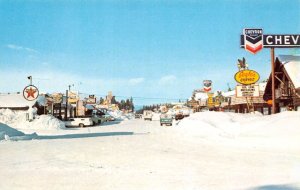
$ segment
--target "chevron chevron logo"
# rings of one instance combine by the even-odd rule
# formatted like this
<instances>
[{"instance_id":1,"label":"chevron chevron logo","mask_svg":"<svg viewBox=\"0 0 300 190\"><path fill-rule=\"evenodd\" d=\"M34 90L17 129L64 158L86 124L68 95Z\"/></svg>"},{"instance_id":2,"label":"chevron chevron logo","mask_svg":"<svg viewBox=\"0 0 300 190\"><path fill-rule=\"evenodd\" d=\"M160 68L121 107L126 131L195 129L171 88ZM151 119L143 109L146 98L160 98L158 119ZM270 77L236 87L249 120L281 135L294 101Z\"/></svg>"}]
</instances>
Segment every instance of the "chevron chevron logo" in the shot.
<instances>
[{"instance_id":1,"label":"chevron chevron logo","mask_svg":"<svg viewBox=\"0 0 300 190\"><path fill-rule=\"evenodd\" d=\"M245 50L246 50L254 54L255 54L259 51L262 50L263 46L263 30L261 29L244 29L244 46Z\"/></svg>"}]
</instances>

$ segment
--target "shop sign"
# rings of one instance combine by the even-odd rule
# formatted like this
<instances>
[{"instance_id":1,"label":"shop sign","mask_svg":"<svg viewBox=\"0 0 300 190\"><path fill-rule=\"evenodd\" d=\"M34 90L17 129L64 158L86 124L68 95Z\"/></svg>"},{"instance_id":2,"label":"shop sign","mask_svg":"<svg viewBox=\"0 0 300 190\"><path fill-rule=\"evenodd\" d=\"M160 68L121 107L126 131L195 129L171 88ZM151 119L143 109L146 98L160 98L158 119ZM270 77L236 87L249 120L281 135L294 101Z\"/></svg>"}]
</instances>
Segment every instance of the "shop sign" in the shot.
<instances>
[{"instance_id":1,"label":"shop sign","mask_svg":"<svg viewBox=\"0 0 300 190\"><path fill-rule=\"evenodd\" d=\"M69 91L68 94L68 103L72 104L76 104L79 99L78 94L75 92L73 92Z\"/></svg>"},{"instance_id":2,"label":"shop sign","mask_svg":"<svg viewBox=\"0 0 300 190\"><path fill-rule=\"evenodd\" d=\"M237 85L236 88L236 97L259 97L259 85Z\"/></svg>"},{"instance_id":3,"label":"shop sign","mask_svg":"<svg viewBox=\"0 0 300 190\"><path fill-rule=\"evenodd\" d=\"M237 72L234 77L237 82L241 84L248 85L256 83L260 78L260 76L256 71L252 70L242 70L238 72Z\"/></svg>"},{"instance_id":4,"label":"shop sign","mask_svg":"<svg viewBox=\"0 0 300 190\"><path fill-rule=\"evenodd\" d=\"M89 98L86 100L87 104L96 104L96 100L95 95L89 95Z\"/></svg>"},{"instance_id":5,"label":"shop sign","mask_svg":"<svg viewBox=\"0 0 300 190\"><path fill-rule=\"evenodd\" d=\"M62 103L63 99L63 94L59 93L55 93L51 95L52 98L55 104Z\"/></svg>"},{"instance_id":6,"label":"shop sign","mask_svg":"<svg viewBox=\"0 0 300 190\"><path fill-rule=\"evenodd\" d=\"M213 95L215 94L211 93L206 94L208 95L207 106L210 107L214 107L214 104L215 106Z\"/></svg>"}]
</instances>

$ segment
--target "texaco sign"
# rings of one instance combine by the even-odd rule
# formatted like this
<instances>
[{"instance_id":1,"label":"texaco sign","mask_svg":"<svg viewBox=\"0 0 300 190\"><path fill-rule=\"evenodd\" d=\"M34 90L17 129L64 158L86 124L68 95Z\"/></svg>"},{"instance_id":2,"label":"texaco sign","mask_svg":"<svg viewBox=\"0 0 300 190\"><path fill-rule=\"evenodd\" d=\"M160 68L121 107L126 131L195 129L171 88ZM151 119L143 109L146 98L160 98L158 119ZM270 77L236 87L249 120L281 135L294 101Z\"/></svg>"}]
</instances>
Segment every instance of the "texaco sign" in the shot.
<instances>
[{"instance_id":1,"label":"texaco sign","mask_svg":"<svg viewBox=\"0 0 300 190\"><path fill-rule=\"evenodd\" d=\"M32 85L29 85L25 87L23 91L23 95L26 100L31 101L36 100L39 95L39 93L38 88Z\"/></svg>"}]
</instances>

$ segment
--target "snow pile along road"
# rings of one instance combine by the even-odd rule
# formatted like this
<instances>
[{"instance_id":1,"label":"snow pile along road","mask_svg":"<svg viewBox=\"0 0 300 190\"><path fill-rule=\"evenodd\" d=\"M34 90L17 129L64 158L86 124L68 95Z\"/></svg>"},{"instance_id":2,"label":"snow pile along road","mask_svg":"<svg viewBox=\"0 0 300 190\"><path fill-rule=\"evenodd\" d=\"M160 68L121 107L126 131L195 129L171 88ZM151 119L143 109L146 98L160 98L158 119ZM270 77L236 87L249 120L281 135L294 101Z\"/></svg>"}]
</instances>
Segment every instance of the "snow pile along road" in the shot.
<instances>
[{"instance_id":1,"label":"snow pile along road","mask_svg":"<svg viewBox=\"0 0 300 190\"><path fill-rule=\"evenodd\" d=\"M23 132L19 131L8 126L6 124L0 123L0 141L3 140L7 139L9 137L22 136L26 135Z\"/></svg>"},{"instance_id":2,"label":"snow pile along road","mask_svg":"<svg viewBox=\"0 0 300 190\"><path fill-rule=\"evenodd\" d=\"M36 116L36 117L32 122L26 121L26 112L24 111L13 111L9 109L0 109L0 122L1 122L11 127L18 129L39 129L52 130L56 130L65 129L65 126L63 122L52 116L46 115Z\"/></svg>"},{"instance_id":3,"label":"snow pile along road","mask_svg":"<svg viewBox=\"0 0 300 190\"><path fill-rule=\"evenodd\" d=\"M300 112L286 112L278 114L264 116L258 112L254 114L241 114L226 112L211 112L201 112L193 114L190 117L186 118L179 122L176 128L178 130L192 136L213 137L228 137L232 138L246 136L260 136L264 135L274 138L286 136L297 135L296 131L299 131L300 116ZM291 131L295 131L295 133L291 133Z\"/></svg>"}]
</instances>

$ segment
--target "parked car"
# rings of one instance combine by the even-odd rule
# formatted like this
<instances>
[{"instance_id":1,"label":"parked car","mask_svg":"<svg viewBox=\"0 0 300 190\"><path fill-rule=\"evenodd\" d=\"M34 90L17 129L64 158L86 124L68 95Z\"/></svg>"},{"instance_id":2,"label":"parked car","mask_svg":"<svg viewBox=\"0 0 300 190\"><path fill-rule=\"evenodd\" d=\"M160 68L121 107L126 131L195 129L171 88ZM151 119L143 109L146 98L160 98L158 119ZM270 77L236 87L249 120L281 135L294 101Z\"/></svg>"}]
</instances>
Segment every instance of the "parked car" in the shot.
<instances>
[{"instance_id":1,"label":"parked car","mask_svg":"<svg viewBox=\"0 0 300 190\"><path fill-rule=\"evenodd\" d=\"M167 125L172 126L173 119L171 114L161 114L160 119L160 125L162 126L163 125Z\"/></svg>"},{"instance_id":2,"label":"parked car","mask_svg":"<svg viewBox=\"0 0 300 190\"><path fill-rule=\"evenodd\" d=\"M103 123L107 121L106 118L105 118L102 116L96 115L92 115L91 120L92 118L93 124L94 125L95 125Z\"/></svg>"},{"instance_id":3,"label":"parked car","mask_svg":"<svg viewBox=\"0 0 300 190\"><path fill-rule=\"evenodd\" d=\"M180 120L184 118L184 116L182 112L178 112L180 113L176 113L175 118L175 120Z\"/></svg>"},{"instance_id":4,"label":"parked car","mask_svg":"<svg viewBox=\"0 0 300 190\"><path fill-rule=\"evenodd\" d=\"M148 120L152 121L152 118L153 114L151 110L144 110L143 114L144 120Z\"/></svg>"},{"instance_id":5,"label":"parked car","mask_svg":"<svg viewBox=\"0 0 300 190\"><path fill-rule=\"evenodd\" d=\"M107 121L105 117L103 116L106 114L99 110L94 110L92 113L91 117L93 122L93 125L95 125L103 123Z\"/></svg>"},{"instance_id":6,"label":"parked car","mask_svg":"<svg viewBox=\"0 0 300 190\"><path fill-rule=\"evenodd\" d=\"M64 121L65 125L68 127L77 127L92 126L93 124L92 118L90 117L86 117L84 118L70 118L66 121Z\"/></svg>"},{"instance_id":7,"label":"parked car","mask_svg":"<svg viewBox=\"0 0 300 190\"><path fill-rule=\"evenodd\" d=\"M135 119L139 119L142 118L142 114L135 114Z\"/></svg>"},{"instance_id":8,"label":"parked car","mask_svg":"<svg viewBox=\"0 0 300 190\"><path fill-rule=\"evenodd\" d=\"M115 121L115 118L112 116L108 114L104 114L106 115L103 115L103 117L105 120L106 121Z\"/></svg>"}]
</instances>

